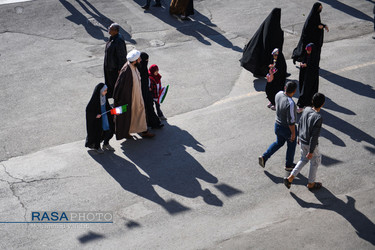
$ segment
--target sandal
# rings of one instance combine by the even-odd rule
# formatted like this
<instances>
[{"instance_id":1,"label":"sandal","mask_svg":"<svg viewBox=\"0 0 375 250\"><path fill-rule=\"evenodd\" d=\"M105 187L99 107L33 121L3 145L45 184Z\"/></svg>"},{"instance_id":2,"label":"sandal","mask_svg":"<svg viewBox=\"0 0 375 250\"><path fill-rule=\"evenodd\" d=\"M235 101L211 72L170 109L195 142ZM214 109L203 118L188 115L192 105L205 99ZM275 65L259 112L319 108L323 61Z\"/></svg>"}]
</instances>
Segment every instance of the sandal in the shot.
<instances>
[{"instance_id":1,"label":"sandal","mask_svg":"<svg viewBox=\"0 0 375 250\"><path fill-rule=\"evenodd\" d=\"M289 181L287 177L284 177L284 184L289 190L290 188L292 183L290 182Z\"/></svg>"},{"instance_id":2,"label":"sandal","mask_svg":"<svg viewBox=\"0 0 375 250\"><path fill-rule=\"evenodd\" d=\"M309 191L312 191L320 189L322 187L322 183L318 182L315 182L313 187L309 188L308 187Z\"/></svg>"}]
</instances>

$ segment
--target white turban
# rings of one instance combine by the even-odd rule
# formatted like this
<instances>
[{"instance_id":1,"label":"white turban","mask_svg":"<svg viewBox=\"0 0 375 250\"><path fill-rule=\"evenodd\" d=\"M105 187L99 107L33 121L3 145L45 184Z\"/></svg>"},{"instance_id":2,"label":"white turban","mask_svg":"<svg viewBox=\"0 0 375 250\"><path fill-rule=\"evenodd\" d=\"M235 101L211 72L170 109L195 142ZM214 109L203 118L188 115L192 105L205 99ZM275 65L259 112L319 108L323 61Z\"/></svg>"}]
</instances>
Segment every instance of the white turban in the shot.
<instances>
[{"instance_id":1,"label":"white turban","mask_svg":"<svg viewBox=\"0 0 375 250\"><path fill-rule=\"evenodd\" d=\"M140 54L140 51L133 49L135 50L130 51L127 55L127 59L129 62L133 62L137 60L140 56L141 52Z\"/></svg>"}]
</instances>

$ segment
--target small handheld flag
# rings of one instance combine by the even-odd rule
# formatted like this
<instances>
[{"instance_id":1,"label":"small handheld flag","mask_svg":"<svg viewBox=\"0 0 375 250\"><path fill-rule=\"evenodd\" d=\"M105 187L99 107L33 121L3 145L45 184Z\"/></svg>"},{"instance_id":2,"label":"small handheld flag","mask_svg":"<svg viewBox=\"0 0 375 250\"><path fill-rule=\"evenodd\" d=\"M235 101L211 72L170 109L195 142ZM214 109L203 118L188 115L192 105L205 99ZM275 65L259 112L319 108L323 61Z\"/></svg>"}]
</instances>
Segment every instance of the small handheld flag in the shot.
<instances>
[{"instance_id":1,"label":"small handheld flag","mask_svg":"<svg viewBox=\"0 0 375 250\"><path fill-rule=\"evenodd\" d=\"M167 87L163 87L160 89L159 96L159 97L157 101L159 104L163 102L167 94L169 87L169 85L165 86Z\"/></svg>"},{"instance_id":2,"label":"small handheld flag","mask_svg":"<svg viewBox=\"0 0 375 250\"><path fill-rule=\"evenodd\" d=\"M128 104L124 105L111 109L110 112L113 115L118 115L126 112L127 110L127 105Z\"/></svg>"}]
</instances>

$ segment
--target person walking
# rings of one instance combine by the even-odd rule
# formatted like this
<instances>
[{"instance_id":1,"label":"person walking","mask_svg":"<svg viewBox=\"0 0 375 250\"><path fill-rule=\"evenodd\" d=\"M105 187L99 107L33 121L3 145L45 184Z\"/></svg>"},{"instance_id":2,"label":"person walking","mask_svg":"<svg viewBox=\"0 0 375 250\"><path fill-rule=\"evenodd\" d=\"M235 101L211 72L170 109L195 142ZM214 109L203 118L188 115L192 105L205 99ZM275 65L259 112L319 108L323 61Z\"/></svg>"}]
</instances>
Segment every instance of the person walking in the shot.
<instances>
[{"instance_id":1,"label":"person walking","mask_svg":"<svg viewBox=\"0 0 375 250\"><path fill-rule=\"evenodd\" d=\"M146 4L142 6L143 9L148 10L150 7L151 0L146 0ZM154 3L153 7L162 7L161 2L160 0L155 0L155 5Z\"/></svg>"},{"instance_id":2,"label":"person walking","mask_svg":"<svg viewBox=\"0 0 375 250\"><path fill-rule=\"evenodd\" d=\"M295 151L296 143L295 137L296 135L296 129L295 125L296 121L296 106L292 98L295 93L297 88L297 84L292 81L287 82L285 88L285 92L281 91L277 93L275 98L276 108L276 118L275 127L276 141L270 145L266 152L258 158L260 166L264 168L267 160L287 142L287 147L285 169L286 171L290 171L294 168L295 164L293 163Z\"/></svg>"},{"instance_id":3,"label":"person walking","mask_svg":"<svg viewBox=\"0 0 375 250\"><path fill-rule=\"evenodd\" d=\"M107 96L112 99L113 94L113 90L120 71L124 64L125 64L126 60L127 51L125 42L119 33L120 26L116 23L112 23L110 26L108 31L110 35L110 37L105 47L104 66L104 71L105 83L108 87L108 91Z\"/></svg>"},{"instance_id":4,"label":"person walking","mask_svg":"<svg viewBox=\"0 0 375 250\"><path fill-rule=\"evenodd\" d=\"M152 64L154 65L151 65L148 72L149 74L150 83L150 87L153 97L154 102L156 107L157 113L158 116L160 120L167 120L167 119L164 115L160 107L161 106L159 102L158 101L160 93L160 91L162 88L161 81L161 77L162 77L159 73L159 69L157 65L156 64Z\"/></svg>"},{"instance_id":5,"label":"person walking","mask_svg":"<svg viewBox=\"0 0 375 250\"><path fill-rule=\"evenodd\" d=\"M145 111L141 88L141 81L139 72L136 66L141 62L139 50L131 50L127 56L127 61L121 70L115 86L113 98L115 107L126 105L128 105L128 109L127 112L115 116L115 127L116 139L119 140L124 138L131 139L132 137L129 133L141 133L141 137L150 138L154 136L154 134L148 132L147 127Z\"/></svg>"},{"instance_id":6,"label":"person walking","mask_svg":"<svg viewBox=\"0 0 375 250\"><path fill-rule=\"evenodd\" d=\"M141 61L138 67L139 73L140 71L141 81L142 95L144 102L145 105L146 119L148 127L155 128L161 128L165 125L161 123L159 118L155 113L153 103L153 94L150 87L150 82L148 68L149 55L145 52L141 52L140 59L141 57Z\"/></svg>"},{"instance_id":7,"label":"person walking","mask_svg":"<svg viewBox=\"0 0 375 250\"><path fill-rule=\"evenodd\" d=\"M325 96L320 93L316 93L313 97L312 102L314 107L307 107L303 112L298 125L299 134L298 138L301 148L301 158L289 176L284 178L284 185L289 189L291 186L292 182L306 164L310 161L310 167L307 188L311 191L322 188L322 183L315 181L317 170L319 165L321 161L321 155L319 151L318 144L318 140L320 132L322 125L323 119L319 113L324 104L325 100Z\"/></svg>"},{"instance_id":8,"label":"person walking","mask_svg":"<svg viewBox=\"0 0 375 250\"><path fill-rule=\"evenodd\" d=\"M282 53L280 53L278 48L275 48L271 53L273 57L272 62L269 66L270 70L268 75L265 77L267 77L267 81L265 89L266 94L268 101L269 99L269 105L268 103L267 107L273 109L271 110L276 110L275 105L275 97L278 92L283 90L285 85L287 71L286 73L286 64L285 59ZM270 74L272 74L272 77L270 77Z\"/></svg>"},{"instance_id":9,"label":"person walking","mask_svg":"<svg viewBox=\"0 0 375 250\"><path fill-rule=\"evenodd\" d=\"M280 21L281 19L281 8L274 8L272 11L260 26L249 42L248 42L244 48L242 57L240 60L241 66L252 73L254 77L261 78L267 75L270 62L273 60L272 51L276 48L278 48L278 60L279 64L285 65L285 72L287 71L285 59L282 53L283 44L284 40L284 33L281 27Z\"/></svg>"},{"instance_id":10,"label":"person walking","mask_svg":"<svg viewBox=\"0 0 375 250\"><path fill-rule=\"evenodd\" d=\"M86 108L86 123L87 135L86 139L85 146L86 147L93 149L98 153L104 153L104 150L114 151L114 148L109 145L109 140L112 138L114 129L113 118L111 114L106 112L110 110L111 108L108 102L107 93L107 86L103 83L99 83L95 88L93 92L92 96ZM100 144L104 139L103 150L100 146Z\"/></svg>"},{"instance_id":11,"label":"person walking","mask_svg":"<svg viewBox=\"0 0 375 250\"><path fill-rule=\"evenodd\" d=\"M194 15L194 11L193 0L172 0L170 4L169 13L172 15L181 15L181 19L184 20L189 20L188 16L190 15Z\"/></svg>"},{"instance_id":12,"label":"person walking","mask_svg":"<svg viewBox=\"0 0 375 250\"><path fill-rule=\"evenodd\" d=\"M316 2L313 6L305 22L301 35L299 42L297 46L293 51L292 57L294 65L296 61L300 62L304 59L305 49L306 45L310 43L314 43L316 47L316 51L318 64L319 67L321 48L323 46L324 32L324 28L328 33L329 31L328 25L321 23L320 14L323 8L322 3Z\"/></svg>"},{"instance_id":13,"label":"person walking","mask_svg":"<svg viewBox=\"0 0 375 250\"><path fill-rule=\"evenodd\" d=\"M319 68L318 64L319 64L318 52L316 47L313 43L309 43L305 48L306 52L304 58L300 64L299 84L299 88L300 94L297 104L298 108L296 113L301 113L306 106L312 106L312 98L314 94L318 92L319 86Z\"/></svg>"}]
</instances>

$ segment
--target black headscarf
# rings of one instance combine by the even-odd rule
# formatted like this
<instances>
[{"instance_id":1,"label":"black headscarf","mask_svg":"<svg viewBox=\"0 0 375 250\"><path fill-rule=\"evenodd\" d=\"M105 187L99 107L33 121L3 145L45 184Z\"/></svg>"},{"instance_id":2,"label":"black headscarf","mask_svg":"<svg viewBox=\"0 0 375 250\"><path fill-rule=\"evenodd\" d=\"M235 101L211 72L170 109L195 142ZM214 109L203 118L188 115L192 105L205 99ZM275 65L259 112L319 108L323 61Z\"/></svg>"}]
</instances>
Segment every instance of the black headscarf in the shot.
<instances>
[{"instance_id":1,"label":"black headscarf","mask_svg":"<svg viewBox=\"0 0 375 250\"><path fill-rule=\"evenodd\" d=\"M300 88L300 95L297 104L299 107L312 106L312 98L314 94L318 92L319 86L319 57L318 53L319 53L317 46L311 43L310 45L312 48L310 55L306 53L304 55L303 63L307 63L307 67L300 68L299 82Z\"/></svg>"},{"instance_id":2,"label":"black headscarf","mask_svg":"<svg viewBox=\"0 0 375 250\"><path fill-rule=\"evenodd\" d=\"M96 118L97 115L102 113L101 110L100 100L101 90L105 83L99 83L95 88L93 92L92 96L89 102L86 107L86 121L87 135L85 145L87 147L93 147L98 148L100 143L103 139L102 118ZM114 132L113 116L109 113L107 113L108 121L110 126L110 130ZM106 111L110 110L111 108L109 104L107 96L106 97Z\"/></svg>"},{"instance_id":3,"label":"black headscarf","mask_svg":"<svg viewBox=\"0 0 375 250\"><path fill-rule=\"evenodd\" d=\"M299 42L296 48L294 49L292 57L295 61L299 61L303 60L306 45L313 42L319 54L320 59L320 48L322 47L323 43L324 34L324 30L318 28L319 25L323 25L320 18L320 9L321 3L316 2L313 6L305 22L301 35Z\"/></svg>"},{"instance_id":4,"label":"black headscarf","mask_svg":"<svg viewBox=\"0 0 375 250\"><path fill-rule=\"evenodd\" d=\"M279 53L282 53L282 49L284 40L284 34L281 28L280 22L281 16L281 8L274 8L267 18L266 18L244 49L243 55L240 60L241 66L256 75L265 76L268 72L268 67L269 63L272 59L271 53L275 48L279 48Z\"/></svg>"},{"instance_id":5,"label":"black headscarf","mask_svg":"<svg viewBox=\"0 0 375 250\"><path fill-rule=\"evenodd\" d=\"M143 100L144 100L146 117L147 125L154 128L160 125L160 121L158 117L155 113L153 105L153 99L152 94L149 90L149 83L148 62L149 56L146 52L141 52L140 59L141 57L141 61L138 67L141 77L141 85Z\"/></svg>"}]
</instances>

